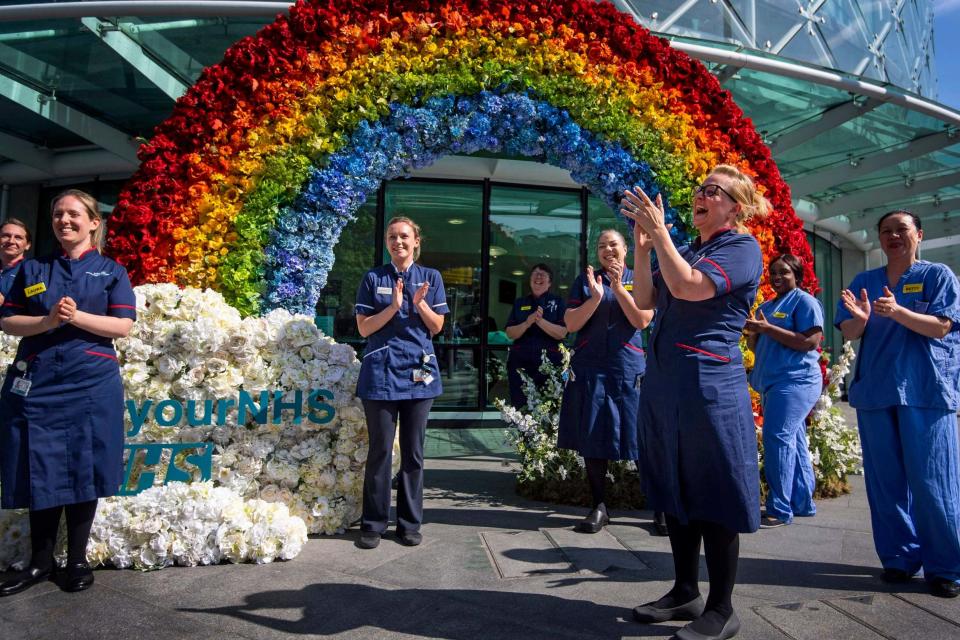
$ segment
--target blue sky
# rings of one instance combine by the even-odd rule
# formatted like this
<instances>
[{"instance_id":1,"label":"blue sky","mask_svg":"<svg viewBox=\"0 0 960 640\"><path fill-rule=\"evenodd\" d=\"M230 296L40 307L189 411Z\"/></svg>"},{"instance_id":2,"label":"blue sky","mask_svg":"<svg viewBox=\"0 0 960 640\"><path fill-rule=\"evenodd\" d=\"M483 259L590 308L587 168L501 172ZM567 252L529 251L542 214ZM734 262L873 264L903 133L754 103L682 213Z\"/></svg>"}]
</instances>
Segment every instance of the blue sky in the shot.
<instances>
[{"instance_id":1,"label":"blue sky","mask_svg":"<svg viewBox=\"0 0 960 640\"><path fill-rule=\"evenodd\" d=\"M935 39L936 69L938 80L939 96L938 101L956 109L960 109L960 0L936 0L934 5L935 17L934 29Z\"/></svg>"}]
</instances>

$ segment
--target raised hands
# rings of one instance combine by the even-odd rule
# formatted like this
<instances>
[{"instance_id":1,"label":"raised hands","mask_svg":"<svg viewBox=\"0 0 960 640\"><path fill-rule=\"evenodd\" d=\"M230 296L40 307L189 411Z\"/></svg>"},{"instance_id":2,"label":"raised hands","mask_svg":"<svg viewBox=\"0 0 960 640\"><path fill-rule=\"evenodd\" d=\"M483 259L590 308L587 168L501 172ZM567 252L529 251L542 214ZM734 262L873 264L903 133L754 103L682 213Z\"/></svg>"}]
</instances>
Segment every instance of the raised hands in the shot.
<instances>
[{"instance_id":1,"label":"raised hands","mask_svg":"<svg viewBox=\"0 0 960 640\"><path fill-rule=\"evenodd\" d=\"M868 319L871 313L871 305L865 288L861 290L859 299L854 293L848 289L844 289L841 293L841 301L845 309L856 319L865 323Z\"/></svg>"},{"instance_id":2,"label":"raised hands","mask_svg":"<svg viewBox=\"0 0 960 640\"><path fill-rule=\"evenodd\" d=\"M415 291L413 298L413 304L416 308L425 298L429 290L430 286L428 282L423 282L421 286Z\"/></svg>"},{"instance_id":3,"label":"raised hands","mask_svg":"<svg viewBox=\"0 0 960 640\"><path fill-rule=\"evenodd\" d=\"M606 268L606 272L610 281L611 288L615 289L622 286L622 279L624 264L616 262L611 264Z\"/></svg>"},{"instance_id":4,"label":"raised hands","mask_svg":"<svg viewBox=\"0 0 960 640\"><path fill-rule=\"evenodd\" d=\"M590 289L591 298L595 298L599 299L603 297L604 291L602 280L602 276L595 274L592 266L588 265L586 271L586 277L588 286Z\"/></svg>"},{"instance_id":5,"label":"raised hands","mask_svg":"<svg viewBox=\"0 0 960 640\"><path fill-rule=\"evenodd\" d=\"M884 286L884 295L875 300L872 306L875 313L880 316L889 318L894 316L898 310L899 306L894 295L887 286Z\"/></svg>"},{"instance_id":6,"label":"raised hands","mask_svg":"<svg viewBox=\"0 0 960 640\"><path fill-rule=\"evenodd\" d=\"M665 212L662 197L658 194L655 201L651 200L643 190L638 186L631 190L624 190L624 197L621 201L621 212L625 217L634 221L636 225L641 227L644 234L650 236L656 229L667 228L665 222ZM634 236L637 242L637 232ZM639 242L637 248L641 248Z\"/></svg>"},{"instance_id":7,"label":"raised hands","mask_svg":"<svg viewBox=\"0 0 960 640\"><path fill-rule=\"evenodd\" d=\"M398 311L402 308L404 283L402 278L398 278L394 284L391 305L394 310Z\"/></svg>"},{"instance_id":8,"label":"raised hands","mask_svg":"<svg viewBox=\"0 0 960 640\"><path fill-rule=\"evenodd\" d=\"M754 335L758 335L766 332L771 325L770 324L761 310L758 308L754 317L747 317L744 330L747 334Z\"/></svg>"},{"instance_id":9,"label":"raised hands","mask_svg":"<svg viewBox=\"0 0 960 640\"><path fill-rule=\"evenodd\" d=\"M527 317L526 321L528 327L536 324L543 319L544 309L539 305L536 310Z\"/></svg>"}]
</instances>

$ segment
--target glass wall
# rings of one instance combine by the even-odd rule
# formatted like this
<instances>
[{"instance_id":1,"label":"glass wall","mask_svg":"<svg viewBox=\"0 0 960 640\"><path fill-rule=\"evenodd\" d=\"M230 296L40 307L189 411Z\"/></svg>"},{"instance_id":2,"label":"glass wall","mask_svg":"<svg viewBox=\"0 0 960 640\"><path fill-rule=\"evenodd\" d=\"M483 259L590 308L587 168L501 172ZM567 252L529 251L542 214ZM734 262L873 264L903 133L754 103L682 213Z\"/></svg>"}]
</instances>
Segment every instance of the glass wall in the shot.
<instances>
[{"instance_id":1,"label":"glass wall","mask_svg":"<svg viewBox=\"0 0 960 640\"><path fill-rule=\"evenodd\" d=\"M823 305L825 323L823 348L834 358L842 346L842 335L834 326L836 306L840 291L846 286L842 271L842 251L828 240L816 234L806 232L807 240L814 254L814 267L821 289L817 296Z\"/></svg>"}]
</instances>

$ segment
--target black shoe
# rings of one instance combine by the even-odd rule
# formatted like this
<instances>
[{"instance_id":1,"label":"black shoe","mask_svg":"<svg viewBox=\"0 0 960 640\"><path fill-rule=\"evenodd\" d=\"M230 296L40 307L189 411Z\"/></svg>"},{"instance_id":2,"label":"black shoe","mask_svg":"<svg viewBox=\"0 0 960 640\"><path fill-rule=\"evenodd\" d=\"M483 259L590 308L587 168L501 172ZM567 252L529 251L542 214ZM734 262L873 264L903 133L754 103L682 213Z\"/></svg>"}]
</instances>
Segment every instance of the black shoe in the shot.
<instances>
[{"instance_id":1,"label":"black shoe","mask_svg":"<svg viewBox=\"0 0 960 640\"><path fill-rule=\"evenodd\" d=\"M86 561L67 564L66 571L66 579L63 586L63 590L67 592L79 592L87 589L94 583L94 575L92 569Z\"/></svg>"},{"instance_id":2,"label":"black shoe","mask_svg":"<svg viewBox=\"0 0 960 640\"><path fill-rule=\"evenodd\" d=\"M654 512L654 531L656 536L665 537L669 535L669 531L666 518L666 514L663 512Z\"/></svg>"},{"instance_id":3,"label":"black shoe","mask_svg":"<svg viewBox=\"0 0 960 640\"><path fill-rule=\"evenodd\" d=\"M379 546L381 538L381 534L373 531L362 531L359 541L357 542L357 546L363 549L373 549Z\"/></svg>"},{"instance_id":4,"label":"black shoe","mask_svg":"<svg viewBox=\"0 0 960 640\"><path fill-rule=\"evenodd\" d=\"M761 519L760 524L760 529L766 529L777 528L789 524L773 516L768 515L764 515Z\"/></svg>"},{"instance_id":5,"label":"black shoe","mask_svg":"<svg viewBox=\"0 0 960 640\"><path fill-rule=\"evenodd\" d=\"M895 568L885 568L881 575L881 581L892 584L903 584L911 581L912 575L905 571Z\"/></svg>"},{"instance_id":6,"label":"black shoe","mask_svg":"<svg viewBox=\"0 0 960 640\"><path fill-rule=\"evenodd\" d=\"M644 623L658 623L673 620L693 620L701 615L705 607L705 603L702 596L698 595L687 603L669 608L660 608L655 606L656 601L635 607L633 611L633 616L636 621Z\"/></svg>"},{"instance_id":7,"label":"black shoe","mask_svg":"<svg viewBox=\"0 0 960 640\"><path fill-rule=\"evenodd\" d=\"M582 533L598 533L605 525L609 524L609 519L605 505L601 503L594 508L586 518L585 518L577 525L576 530Z\"/></svg>"},{"instance_id":8,"label":"black shoe","mask_svg":"<svg viewBox=\"0 0 960 640\"><path fill-rule=\"evenodd\" d=\"M930 593L936 597L947 598L954 598L960 595L960 583L943 577L934 577L929 581Z\"/></svg>"},{"instance_id":9,"label":"black shoe","mask_svg":"<svg viewBox=\"0 0 960 640\"><path fill-rule=\"evenodd\" d=\"M734 637L740 630L740 622L736 613L733 611L719 633L715 635L706 635L693 630L691 627L692 623L680 629L674 637L678 640L725 640Z\"/></svg>"},{"instance_id":10,"label":"black shoe","mask_svg":"<svg viewBox=\"0 0 960 640\"><path fill-rule=\"evenodd\" d=\"M422 534L417 531L402 531L398 530L396 533L398 540L405 546L417 546L421 544L422 540Z\"/></svg>"},{"instance_id":11,"label":"black shoe","mask_svg":"<svg viewBox=\"0 0 960 640\"><path fill-rule=\"evenodd\" d=\"M52 577L53 573L52 569L40 569L31 567L16 575L15 577L0 584L0 597L9 596L23 591L35 585L48 580Z\"/></svg>"}]
</instances>

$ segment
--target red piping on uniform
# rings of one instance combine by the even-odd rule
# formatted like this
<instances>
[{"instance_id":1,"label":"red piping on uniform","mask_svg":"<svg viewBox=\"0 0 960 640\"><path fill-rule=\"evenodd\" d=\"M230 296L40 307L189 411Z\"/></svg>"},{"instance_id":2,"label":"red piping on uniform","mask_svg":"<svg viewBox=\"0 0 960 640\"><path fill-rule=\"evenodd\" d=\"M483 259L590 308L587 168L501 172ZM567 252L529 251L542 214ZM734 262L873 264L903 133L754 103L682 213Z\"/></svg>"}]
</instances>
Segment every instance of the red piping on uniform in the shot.
<instances>
[{"instance_id":1,"label":"red piping on uniform","mask_svg":"<svg viewBox=\"0 0 960 640\"><path fill-rule=\"evenodd\" d=\"M717 268L720 272L724 279L726 283L727 291L731 291L731 282L725 271L715 262L704 256L703 260L711 264Z\"/></svg>"},{"instance_id":2,"label":"red piping on uniform","mask_svg":"<svg viewBox=\"0 0 960 640\"><path fill-rule=\"evenodd\" d=\"M641 354L644 354L644 350L641 348L636 347L636 346L629 343L622 343L625 347L629 348Z\"/></svg>"},{"instance_id":3,"label":"red piping on uniform","mask_svg":"<svg viewBox=\"0 0 960 640\"><path fill-rule=\"evenodd\" d=\"M93 251L100 252L96 247L91 247L80 254L76 259L78 260L82 258L89 253ZM66 251L62 250L61 257L70 258Z\"/></svg>"},{"instance_id":4,"label":"red piping on uniform","mask_svg":"<svg viewBox=\"0 0 960 640\"><path fill-rule=\"evenodd\" d=\"M136 306L117 304L113 305L108 305L108 308L116 308L129 309L136 310Z\"/></svg>"},{"instance_id":5,"label":"red piping on uniform","mask_svg":"<svg viewBox=\"0 0 960 640\"><path fill-rule=\"evenodd\" d=\"M681 343L675 343L675 346L692 351L700 353L719 360L725 362L730 362L730 358L715 354L708 351L704 350L688 345Z\"/></svg>"},{"instance_id":6,"label":"red piping on uniform","mask_svg":"<svg viewBox=\"0 0 960 640\"><path fill-rule=\"evenodd\" d=\"M6 268L8 269L18 264L24 260L24 256L22 255L17 258L8 264Z\"/></svg>"},{"instance_id":7,"label":"red piping on uniform","mask_svg":"<svg viewBox=\"0 0 960 640\"><path fill-rule=\"evenodd\" d=\"M577 299L569 299L568 302L568 304L581 304L582 302L581 300Z\"/></svg>"},{"instance_id":8,"label":"red piping on uniform","mask_svg":"<svg viewBox=\"0 0 960 640\"><path fill-rule=\"evenodd\" d=\"M24 308L25 306L26 305L22 305L11 302L4 302L3 306L7 307Z\"/></svg>"},{"instance_id":9,"label":"red piping on uniform","mask_svg":"<svg viewBox=\"0 0 960 640\"><path fill-rule=\"evenodd\" d=\"M575 346L575 349L578 349L582 347L588 343L589 342L589 338L585 339L579 344Z\"/></svg>"},{"instance_id":10,"label":"red piping on uniform","mask_svg":"<svg viewBox=\"0 0 960 640\"><path fill-rule=\"evenodd\" d=\"M117 357L113 355L102 353L97 352L89 350L84 350L84 353L95 356L117 360Z\"/></svg>"}]
</instances>

